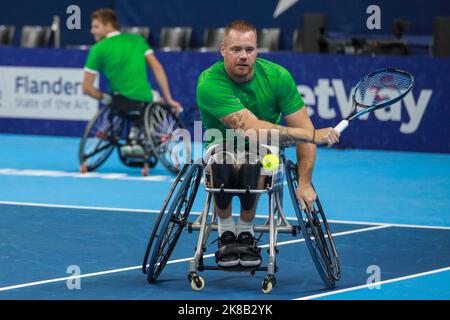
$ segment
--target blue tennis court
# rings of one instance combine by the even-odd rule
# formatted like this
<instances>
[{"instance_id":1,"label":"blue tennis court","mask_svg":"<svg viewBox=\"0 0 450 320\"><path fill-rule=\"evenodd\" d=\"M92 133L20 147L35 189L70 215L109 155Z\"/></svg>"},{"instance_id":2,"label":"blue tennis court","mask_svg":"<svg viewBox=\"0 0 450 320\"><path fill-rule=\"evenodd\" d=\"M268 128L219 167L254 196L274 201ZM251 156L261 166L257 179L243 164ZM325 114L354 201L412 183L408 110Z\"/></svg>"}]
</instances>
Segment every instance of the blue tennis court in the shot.
<instances>
[{"instance_id":1,"label":"blue tennis court","mask_svg":"<svg viewBox=\"0 0 450 320\"><path fill-rule=\"evenodd\" d=\"M2 134L0 138L2 147L0 164L0 299L311 299L450 299L450 156L443 154L351 150L319 149L314 176L314 182L331 225L341 263L342 277L333 290L326 290L307 251L301 236L279 235L279 246L277 284L271 295L264 295L259 288L265 273L248 274L213 271L202 272L207 287L201 292L193 292L187 279L189 257L193 256L198 234L183 232L169 263L155 284L149 285L140 268L148 237L174 177L158 165L148 177L141 177L139 169L125 167L114 154L97 172L84 175L79 174L77 158L78 139L57 137L10 135ZM191 215L193 220L203 206L206 193L200 187ZM258 220L267 216L267 203L263 198L257 210ZM380 288L367 288L366 284L372 280L376 269ZM285 213L290 218L294 218L293 209L286 200ZM216 242L208 248L207 254L213 254L217 246ZM294 151L289 149L286 157L294 159ZM73 278L73 267L81 272ZM262 245L268 244L267 239L262 237ZM212 255L207 260L213 264ZM268 261L264 254L263 263Z\"/></svg>"}]
</instances>

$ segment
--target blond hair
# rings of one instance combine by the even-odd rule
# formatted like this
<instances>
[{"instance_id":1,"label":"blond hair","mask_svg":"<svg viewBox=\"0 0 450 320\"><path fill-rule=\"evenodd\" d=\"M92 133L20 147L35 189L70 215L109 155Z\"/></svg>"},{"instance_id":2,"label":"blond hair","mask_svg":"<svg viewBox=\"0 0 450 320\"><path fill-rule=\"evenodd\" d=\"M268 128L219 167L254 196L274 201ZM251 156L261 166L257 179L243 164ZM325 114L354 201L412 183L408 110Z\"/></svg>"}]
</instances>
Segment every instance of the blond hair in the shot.
<instances>
[{"instance_id":1,"label":"blond hair","mask_svg":"<svg viewBox=\"0 0 450 320\"><path fill-rule=\"evenodd\" d=\"M118 29L118 22L116 14L111 8L102 8L95 11L91 14L91 18L93 19L97 19L99 20L104 24L110 23L115 29Z\"/></svg>"},{"instance_id":2,"label":"blond hair","mask_svg":"<svg viewBox=\"0 0 450 320\"><path fill-rule=\"evenodd\" d=\"M237 21L233 21L226 26L224 32L224 38L229 35L230 31L234 30L242 32L252 32L255 34L255 38L257 35L257 31L254 25L247 21L243 20L235 20Z\"/></svg>"}]
</instances>

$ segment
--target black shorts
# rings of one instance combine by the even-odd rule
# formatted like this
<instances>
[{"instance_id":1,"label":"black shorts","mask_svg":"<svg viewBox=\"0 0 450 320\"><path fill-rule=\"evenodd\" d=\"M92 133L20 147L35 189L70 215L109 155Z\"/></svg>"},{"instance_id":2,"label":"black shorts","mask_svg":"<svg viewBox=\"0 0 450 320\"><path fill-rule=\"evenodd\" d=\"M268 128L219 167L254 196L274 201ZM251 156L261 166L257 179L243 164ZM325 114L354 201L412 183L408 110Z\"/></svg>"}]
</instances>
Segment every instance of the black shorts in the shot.
<instances>
[{"instance_id":1,"label":"black shorts","mask_svg":"<svg viewBox=\"0 0 450 320\"><path fill-rule=\"evenodd\" d=\"M143 125L143 120L145 109L148 104L147 102L139 101L131 99L119 94L113 94L112 97L111 109L113 114L128 118L133 121L137 124L142 122Z\"/></svg>"},{"instance_id":2,"label":"black shorts","mask_svg":"<svg viewBox=\"0 0 450 320\"><path fill-rule=\"evenodd\" d=\"M245 156L247 160L243 163L238 162L236 154L227 153L222 159L227 159L228 161L219 163L211 162L211 170L212 184L214 188L237 189L257 189L259 179L261 171L261 161L257 160L253 154L249 156L247 151ZM233 197L237 194L240 199L241 205L244 210L250 210L254 205L257 194L250 194L218 193L214 193L214 198L217 206L222 210L226 209L229 205ZM235 159L235 161L231 161L230 157ZM252 160L248 161L250 157Z\"/></svg>"}]
</instances>

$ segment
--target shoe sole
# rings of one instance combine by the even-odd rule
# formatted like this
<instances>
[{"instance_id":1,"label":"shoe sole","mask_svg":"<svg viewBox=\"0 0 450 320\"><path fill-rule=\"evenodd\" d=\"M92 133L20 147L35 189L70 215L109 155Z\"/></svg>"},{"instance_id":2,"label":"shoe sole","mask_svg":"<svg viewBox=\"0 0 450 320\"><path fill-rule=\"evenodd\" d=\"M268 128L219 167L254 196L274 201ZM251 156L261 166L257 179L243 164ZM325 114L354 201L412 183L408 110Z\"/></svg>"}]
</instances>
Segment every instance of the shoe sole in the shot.
<instances>
[{"instance_id":1,"label":"shoe sole","mask_svg":"<svg viewBox=\"0 0 450 320\"><path fill-rule=\"evenodd\" d=\"M128 156L130 155L132 151L131 148L126 148L122 147L120 150L120 152L122 156L123 157Z\"/></svg>"},{"instance_id":2,"label":"shoe sole","mask_svg":"<svg viewBox=\"0 0 450 320\"><path fill-rule=\"evenodd\" d=\"M236 266L240 264L240 260L238 258L237 260L229 261L218 261L217 264L222 267L229 268L227 267L232 267Z\"/></svg>"},{"instance_id":3,"label":"shoe sole","mask_svg":"<svg viewBox=\"0 0 450 320\"><path fill-rule=\"evenodd\" d=\"M241 262L239 262L241 266L246 267L256 267L260 265L261 264L261 260L259 259L257 260L248 261L238 260Z\"/></svg>"},{"instance_id":4,"label":"shoe sole","mask_svg":"<svg viewBox=\"0 0 450 320\"><path fill-rule=\"evenodd\" d=\"M137 147L132 147L132 155L136 157L143 157L145 154L145 152L143 148L139 146Z\"/></svg>"}]
</instances>

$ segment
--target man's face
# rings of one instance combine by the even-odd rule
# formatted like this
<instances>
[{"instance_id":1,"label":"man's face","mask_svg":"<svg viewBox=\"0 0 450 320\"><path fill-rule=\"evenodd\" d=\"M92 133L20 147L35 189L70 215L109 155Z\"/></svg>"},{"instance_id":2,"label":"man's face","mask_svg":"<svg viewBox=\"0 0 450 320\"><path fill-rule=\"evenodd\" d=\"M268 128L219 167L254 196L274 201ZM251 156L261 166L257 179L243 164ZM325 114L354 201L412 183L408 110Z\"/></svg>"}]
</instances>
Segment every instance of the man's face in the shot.
<instances>
[{"instance_id":1,"label":"man's face","mask_svg":"<svg viewBox=\"0 0 450 320\"><path fill-rule=\"evenodd\" d=\"M256 35L251 31L244 32L235 30L231 30L227 36L224 39L221 46L221 51L227 72L235 81L249 81L253 75L253 70L257 54L256 39Z\"/></svg>"},{"instance_id":2,"label":"man's face","mask_svg":"<svg viewBox=\"0 0 450 320\"><path fill-rule=\"evenodd\" d=\"M94 37L97 42L105 38L108 33L111 32L111 25L109 24L104 24L98 19L93 19L91 23L91 33Z\"/></svg>"}]
</instances>

